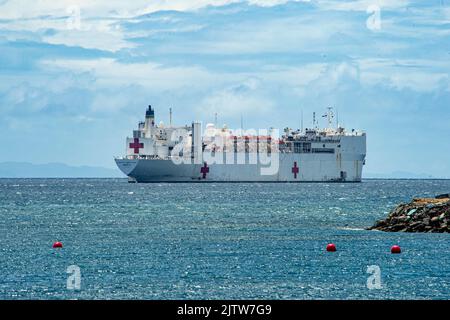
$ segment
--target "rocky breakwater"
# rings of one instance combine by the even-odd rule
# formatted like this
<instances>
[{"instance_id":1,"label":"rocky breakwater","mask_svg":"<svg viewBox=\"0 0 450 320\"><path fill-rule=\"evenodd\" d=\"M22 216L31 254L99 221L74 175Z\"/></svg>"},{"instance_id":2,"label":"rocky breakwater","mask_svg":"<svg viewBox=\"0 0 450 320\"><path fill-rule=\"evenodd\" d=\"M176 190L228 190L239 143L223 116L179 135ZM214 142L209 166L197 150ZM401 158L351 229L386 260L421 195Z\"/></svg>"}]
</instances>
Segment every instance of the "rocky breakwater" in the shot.
<instances>
[{"instance_id":1,"label":"rocky breakwater","mask_svg":"<svg viewBox=\"0 0 450 320\"><path fill-rule=\"evenodd\" d=\"M367 229L370 230L377 230L389 232L438 232L436 233L450 232L450 194L445 194L435 197L437 198L418 198L414 199L409 203L404 203L397 206L388 216L385 220L377 221L374 226Z\"/></svg>"}]
</instances>

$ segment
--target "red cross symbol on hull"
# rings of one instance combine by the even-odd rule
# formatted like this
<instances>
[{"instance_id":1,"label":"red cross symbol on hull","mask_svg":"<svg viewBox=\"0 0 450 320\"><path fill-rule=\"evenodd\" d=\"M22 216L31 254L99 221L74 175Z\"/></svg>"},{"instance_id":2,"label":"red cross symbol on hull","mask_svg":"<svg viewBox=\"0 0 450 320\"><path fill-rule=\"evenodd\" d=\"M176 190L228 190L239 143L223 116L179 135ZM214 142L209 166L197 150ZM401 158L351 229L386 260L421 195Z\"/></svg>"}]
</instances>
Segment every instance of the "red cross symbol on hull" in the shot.
<instances>
[{"instance_id":1,"label":"red cross symbol on hull","mask_svg":"<svg viewBox=\"0 0 450 320\"><path fill-rule=\"evenodd\" d=\"M139 138L134 138L134 142L129 144L129 148L133 148L134 149L134 153L137 154L139 153L139 149L142 148L144 148L144 143L139 143Z\"/></svg>"},{"instance_id":2,"label":"red cross symbol on hull","mask_svg":"<svg viewBox=\"0 0 450 320\"><path fill-rule=\"evenodd\" d=\"M297 162L294 162L294 167L292 169L292 173L294 174L294 178L297 179L297 175L299 172L299 167L297 166Z\"/></svg>"},{"instance_id":3,"label":"red cross symbol on hull","mask_svg":"<svg viewBox=\"0 0 450 320\"><path fill-rule=\"evenodd\" d=\"M207 173L209 173L209 167L208 167L206 162L204 162L204 166L203 166L200 171L203 174L202 178L205 179L206 179Z\"/></svg>"}]
</instances>

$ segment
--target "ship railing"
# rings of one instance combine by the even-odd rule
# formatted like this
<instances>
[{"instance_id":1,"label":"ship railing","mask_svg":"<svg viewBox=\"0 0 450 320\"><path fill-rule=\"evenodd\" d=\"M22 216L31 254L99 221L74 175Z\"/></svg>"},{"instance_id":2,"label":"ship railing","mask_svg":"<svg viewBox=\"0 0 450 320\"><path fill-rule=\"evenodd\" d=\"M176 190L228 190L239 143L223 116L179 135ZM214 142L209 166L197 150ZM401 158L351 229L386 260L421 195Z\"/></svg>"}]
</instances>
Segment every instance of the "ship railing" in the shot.
<instances>
[{"instance_id":1,"label":"ship railing","mask_svg":"<svg viewBox=\"0 0 450 320\"><path fill-rule=\"evenodd\" d=\"M154 155L126 155L124 156L118 156L114 157L114 159L121 160L136 160L140 159L157 160L166 160L169 158L167 157L162 157Z\"/></svg>"}]
</instances>

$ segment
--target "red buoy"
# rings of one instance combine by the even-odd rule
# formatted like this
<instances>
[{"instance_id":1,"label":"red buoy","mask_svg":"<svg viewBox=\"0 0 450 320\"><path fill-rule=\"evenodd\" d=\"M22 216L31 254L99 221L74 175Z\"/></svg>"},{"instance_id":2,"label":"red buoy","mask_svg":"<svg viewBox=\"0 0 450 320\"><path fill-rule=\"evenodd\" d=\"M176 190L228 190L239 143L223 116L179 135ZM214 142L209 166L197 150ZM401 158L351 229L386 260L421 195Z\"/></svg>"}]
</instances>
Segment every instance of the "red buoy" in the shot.
<instances>
[{"instance_id":1,"label":"red buoy","mask_svg":"<svg viewBox=\"0 0 450 320\"><path fill-rule=\"evenodd\" d=\"M62 248L63 246L61 242L58 241L53 244L53 248Z\"/></svg>"},{"instance_id":2,"label":"red buoy","mask_svg":"<svg viewBox=\"0 0 450 320\"><path fill-rule=\"evenodd\" d=\"M396 254L397 254L401 253L401 249L400 246L396 245L395 245L391 247L391 253Z\"/></svg>"},{"instance_id":3,"label":"red buoy","mask_svg":"<svg viewBox=\"0 0 450 320\"><path fill-rule=\"evenodd\" d=\"M336 247L335 244L331 243L327 245L326 250L329 252L334 252L336 251Z\"/></svg>"}]
</instances>

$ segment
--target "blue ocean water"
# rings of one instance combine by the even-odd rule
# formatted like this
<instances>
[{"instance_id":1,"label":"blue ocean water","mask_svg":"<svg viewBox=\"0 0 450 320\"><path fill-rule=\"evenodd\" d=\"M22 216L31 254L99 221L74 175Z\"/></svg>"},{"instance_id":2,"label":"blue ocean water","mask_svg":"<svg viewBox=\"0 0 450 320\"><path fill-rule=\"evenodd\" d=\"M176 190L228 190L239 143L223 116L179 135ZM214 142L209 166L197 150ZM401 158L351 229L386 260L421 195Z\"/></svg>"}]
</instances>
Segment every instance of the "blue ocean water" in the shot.
<instances>
[{"instance_id":1,"label":"blue ocean water","mask_svg":"<svg viewBox=\"0 0 450 320\"><path fill-rule=\"evenodd\" d=\"M0 179L0 299L450 299L450 234L424 234L390 233L363 230L382 218L397 204L418 196L432 196L450 191L450 180L368 180L359 184L129 184L125 179ZM67 267L77 264L81 271L81 290L67 290ZM380 266L381 289L367 289L368 265ZM390 246L398 243L404 252L399 255L390 255ZM339 251L327 254L325 245L334 242ZM58 240L64 244L64 249L52 249L52 243Z\"/></svg>"}]
</instances>

